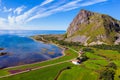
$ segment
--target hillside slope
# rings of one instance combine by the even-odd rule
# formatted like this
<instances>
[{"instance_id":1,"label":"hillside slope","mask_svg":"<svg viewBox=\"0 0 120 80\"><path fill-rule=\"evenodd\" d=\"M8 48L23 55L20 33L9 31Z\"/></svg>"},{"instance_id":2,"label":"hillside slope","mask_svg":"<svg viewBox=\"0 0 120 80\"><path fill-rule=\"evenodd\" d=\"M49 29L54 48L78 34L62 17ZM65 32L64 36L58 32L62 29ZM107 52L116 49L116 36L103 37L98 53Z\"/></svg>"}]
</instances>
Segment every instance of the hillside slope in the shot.
<instances>
[{"instance_id":1,"label":"hillside slope","mask_svg":"<svg viewBox=\"0 0 120 80\"><path fill-rule=\"evenodd\" d=\"M118 44L120 41L120 21L117 20L107 15L93 12L85 10L81 10L78 14L74 19L72 22L69 26L67 30L66 38L65 41L76 42L80 42L85 45L89 45L102 44Z\"/></svg>"}]
</instances>

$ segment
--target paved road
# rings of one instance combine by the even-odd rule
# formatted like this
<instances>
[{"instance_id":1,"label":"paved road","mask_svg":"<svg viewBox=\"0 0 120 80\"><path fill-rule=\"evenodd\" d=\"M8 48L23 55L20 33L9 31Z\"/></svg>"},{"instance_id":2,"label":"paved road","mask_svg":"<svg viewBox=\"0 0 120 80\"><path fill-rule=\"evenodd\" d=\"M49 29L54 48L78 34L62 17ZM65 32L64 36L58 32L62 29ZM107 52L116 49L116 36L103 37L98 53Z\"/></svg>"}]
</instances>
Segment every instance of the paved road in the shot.
<instances>
[{"instance_id":1,"label":"paved road","mask_svg":"<svg viewBox=\"0 0 120 80\"><path fill-rule=\"evenodd\" d=\"M0 78L3 78L15 75L23 73L28 72L35 70L36 70L47 67L55 65L60 64L71 61L69 60L60 62L52 64L51 64L44 66L35 68L28 70L22 71L14 74L10 74L5 76L1 76Z\"/></svg>"},{"instance_id":2,"label":"paved road","mask_svg":"<svg viewBox=\"0 0 120 80\"><path fill-rule=\"evenodd\" d=\"M15 75L28 72L35 70L36 70L47 67L55 65L60 64L67 62L69 62L74 59L69 59L71 60L68 60L56 63L52 64L51 64L44 66L39 67L28 70L27 70L13 74L10 74L5 76L1 76L0 78L3 78ZM71 48L68 48L75 52L79 54L78 56L80 56L79 52Z\"/></svg>"}]
</instances>

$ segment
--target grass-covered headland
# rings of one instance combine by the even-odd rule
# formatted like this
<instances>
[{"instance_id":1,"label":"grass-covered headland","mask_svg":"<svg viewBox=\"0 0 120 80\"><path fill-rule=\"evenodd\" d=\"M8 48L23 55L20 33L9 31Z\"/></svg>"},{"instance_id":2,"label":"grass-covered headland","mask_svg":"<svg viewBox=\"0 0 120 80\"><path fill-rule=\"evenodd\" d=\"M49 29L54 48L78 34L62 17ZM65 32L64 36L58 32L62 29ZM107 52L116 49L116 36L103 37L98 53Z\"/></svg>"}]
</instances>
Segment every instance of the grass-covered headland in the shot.
<instances>
[{"instance_id":1,"label":"grass-covered headland","mask_svg":"<svg viewBox=\"0 0 120 80\"><path fill-rule=\"evenodd\" d=\"M11 74L10 71L14 70L18 71L21 70L25 71L24 70L28 69L29 71L19 74L2 78L0 78L0 80L120 80L120 55L119 50L120 48L115 46L102 45L100 46L92 46L86 47L79 44L81 43L67 42L63 41L56 35L55 37L48 35L42 35L38 36L31 37L38 41L42 41L46 43L53 43L65 48L65 52L64 50L65 56L51 60L45 61L46 62L37 63L15 67L3 69L0 70L0 77L3 76L5 76ZM82 62L79 64L81 65L75 65L70 62L73 59L80 59L82 56ZM84 53L80 56L78 56L78 53L81 49ZM36 70L33 69L35 68ZM75 52L76 51L78 52ZM39 69L36 69L37 68Z\"/></svg>"}]
</instances>

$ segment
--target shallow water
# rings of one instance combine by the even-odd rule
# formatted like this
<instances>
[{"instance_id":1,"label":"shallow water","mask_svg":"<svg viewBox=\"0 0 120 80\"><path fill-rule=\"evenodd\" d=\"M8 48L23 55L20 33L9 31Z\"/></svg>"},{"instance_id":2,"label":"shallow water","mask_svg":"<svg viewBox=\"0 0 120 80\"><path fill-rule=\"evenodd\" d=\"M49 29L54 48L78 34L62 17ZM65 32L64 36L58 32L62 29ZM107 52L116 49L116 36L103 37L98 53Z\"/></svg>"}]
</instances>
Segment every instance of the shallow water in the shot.
<instances>
[{"instance_id":1,"label":"shallow water","mask_svg":"<svg viewBox=\"0 0 120 80\"><path fill-rule=\"evenodd\" d=\"M5 48L5 49L0 51L1 52L8 52L8 54L6 55L0 56L0 68L5 67L20 65L25 64L31 63L38 62L49 59L54 58L58 56L61 56L62 54L61 52L62 50L56 46L51 44L46 44L39 42L35 41L32 39L28 37L22 37L17 35L13 35L4 34L0 35L0 47Z\"/></svg>"}]
</instances>

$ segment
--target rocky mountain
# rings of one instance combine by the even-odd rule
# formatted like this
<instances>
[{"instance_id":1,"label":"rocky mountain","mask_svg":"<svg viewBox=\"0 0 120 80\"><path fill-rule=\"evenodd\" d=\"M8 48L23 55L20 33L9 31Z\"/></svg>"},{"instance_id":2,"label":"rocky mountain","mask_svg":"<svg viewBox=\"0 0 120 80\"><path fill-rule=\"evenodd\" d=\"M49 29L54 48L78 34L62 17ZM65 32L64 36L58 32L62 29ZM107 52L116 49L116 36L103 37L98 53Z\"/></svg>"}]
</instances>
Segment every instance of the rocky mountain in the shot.
<instances>
[{"instance_id":1,"label":"rocky mountain","mask_svg":"<svg viewBox=\"0 0 120 80\"><path fill-rule=\"evenodd\" d=\"M89 45L102 44L116 44L120 43L120 21L119 21L115 19L110 16L103 14L98 13L85 10L81 10L78 14L73 20L71 24L69 26L67 30L66 35L65 41L80 42L85 45Z\"/></svg>"}]
</instances>

